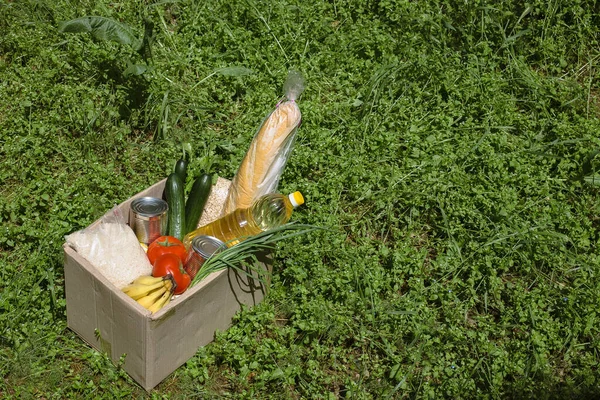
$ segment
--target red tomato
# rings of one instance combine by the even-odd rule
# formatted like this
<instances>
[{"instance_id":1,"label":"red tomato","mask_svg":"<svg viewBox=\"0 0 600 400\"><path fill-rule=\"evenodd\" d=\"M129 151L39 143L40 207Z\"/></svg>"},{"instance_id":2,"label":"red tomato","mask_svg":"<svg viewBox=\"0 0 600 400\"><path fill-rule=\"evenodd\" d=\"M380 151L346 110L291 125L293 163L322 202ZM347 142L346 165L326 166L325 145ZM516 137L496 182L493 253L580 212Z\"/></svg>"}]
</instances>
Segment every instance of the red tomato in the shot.
<instances>
[{"instance_id":1,"label":"red tomato","mask_svg":"<svg viewBox=\"0 0 600 400\"><path fill-rule=\"evenodd\" d=\"M184 245L181 241L176 238L172 236L161 236L151 243L148 248L147 253L148 258L151 264L154 265L154 263L158 257L164 254L171 253L177 255L181 259L182 263L185 263L187 255L186 249Z\"/></svg>"},{"instance_id":2,"label":"red tomato","mask_svg":"<svg viewBox=\"0 0 600 400\"><path fill-rule=\"evenodd\" d=\"M174 293L175 295L182 294L189 286L192 278L187 274L183 268L183 264L178 256L172 253L168 253L160 256L154 261L152 275L155 277L162 277L170 274L174 279L176 286Z\"/></svg>"}]
</instances>

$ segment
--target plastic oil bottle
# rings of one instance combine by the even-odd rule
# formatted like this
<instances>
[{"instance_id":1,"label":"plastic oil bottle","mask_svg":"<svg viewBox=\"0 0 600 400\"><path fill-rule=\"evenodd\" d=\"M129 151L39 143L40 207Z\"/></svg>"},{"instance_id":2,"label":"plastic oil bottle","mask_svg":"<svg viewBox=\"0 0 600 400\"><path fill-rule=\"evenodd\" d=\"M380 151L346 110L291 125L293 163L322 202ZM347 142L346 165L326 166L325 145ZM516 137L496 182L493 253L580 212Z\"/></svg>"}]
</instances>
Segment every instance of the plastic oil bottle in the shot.
<instances>
[{"instance_id":1,"label":"plastic oil bottle","mask_svg":"<svg viewBox=\"0 0 600 400\"><path fill-rule=\"evenodd\" d=\"M217 238L231 246L240 242L233 239L238 239L258 234L262 232L282 225L290 220L293 210L304 203L304 199L301 192L297 191L288 195L276 194L278 193L268 194L260 197L248 208L238 209L227 215L195 230L189 233L185 236L183 241L186 247L189 248L193 239L199 235L203 235L212 236Z\"/></svg>"}]
</instances>

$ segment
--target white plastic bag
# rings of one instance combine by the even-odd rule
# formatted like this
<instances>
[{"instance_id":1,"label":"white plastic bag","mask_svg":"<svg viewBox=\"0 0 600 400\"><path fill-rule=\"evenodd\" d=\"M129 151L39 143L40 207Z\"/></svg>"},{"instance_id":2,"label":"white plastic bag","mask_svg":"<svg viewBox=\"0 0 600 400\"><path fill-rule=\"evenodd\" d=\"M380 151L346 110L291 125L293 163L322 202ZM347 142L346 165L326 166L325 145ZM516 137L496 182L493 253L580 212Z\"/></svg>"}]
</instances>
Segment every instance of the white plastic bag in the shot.
<instances>
[{"instance_id":1,"label":"white plastic bag","mask_svg":"<svg viewBox=\"0 0 600 400\"><path fill-rule=\"evenodd\" d=\"M120 289L128 284L141 275L151 275L152 267L134 232L126 223L117 206L103 216L99 224L73 233L65 237L67 244L85 258L113 284Z\"/></svg>"}]
</instances>

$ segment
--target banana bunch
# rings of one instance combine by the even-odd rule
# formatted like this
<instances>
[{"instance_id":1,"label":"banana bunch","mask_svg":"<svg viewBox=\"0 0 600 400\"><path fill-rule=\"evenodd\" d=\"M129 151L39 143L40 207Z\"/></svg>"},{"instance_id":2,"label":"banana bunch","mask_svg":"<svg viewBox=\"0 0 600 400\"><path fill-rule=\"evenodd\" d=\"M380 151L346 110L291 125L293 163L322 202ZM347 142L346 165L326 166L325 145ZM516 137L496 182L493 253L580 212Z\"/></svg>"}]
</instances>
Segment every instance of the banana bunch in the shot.
<instances>
[{"instance_id":1,"label":"banana bunch","mask_svg":"<svg viewBox=\"0 0 600 400\"><path fill-rule=\"evenodd\" d=\"M153 313L156 312L169 303L172 297L175 287L173 280L170 275L163 277L141 276L135 280L129 285L123 288L122 291L141 305Z\"/></svg>"}]
</instances>

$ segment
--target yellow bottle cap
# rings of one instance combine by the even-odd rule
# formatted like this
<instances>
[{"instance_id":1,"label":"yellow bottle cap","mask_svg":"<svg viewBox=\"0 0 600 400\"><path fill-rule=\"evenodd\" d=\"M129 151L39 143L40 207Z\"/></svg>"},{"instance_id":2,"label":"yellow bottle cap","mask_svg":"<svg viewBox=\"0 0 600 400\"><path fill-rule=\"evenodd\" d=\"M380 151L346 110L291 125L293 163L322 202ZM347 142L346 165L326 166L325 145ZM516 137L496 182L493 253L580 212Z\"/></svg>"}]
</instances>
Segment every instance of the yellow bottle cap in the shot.
<instances>
[{"instance_id":1,"label":"yellow bottle cap","mask_svg":"<svg viewBox=\"0 0 600 400\"><path fill-rule=\"evenodd\" d=\"M295 192L290 194L289 197L290 201L292 204L294 208L295 208L303 204L304 204L304 198L301 192L297 191Z\"/></svg>"}]
</instances>

